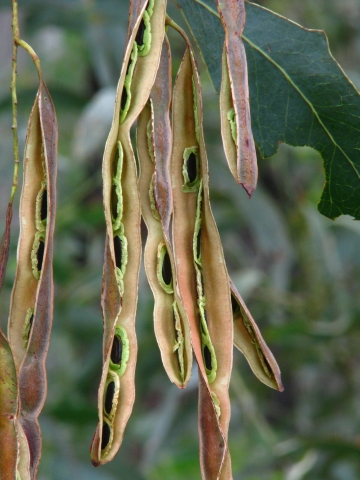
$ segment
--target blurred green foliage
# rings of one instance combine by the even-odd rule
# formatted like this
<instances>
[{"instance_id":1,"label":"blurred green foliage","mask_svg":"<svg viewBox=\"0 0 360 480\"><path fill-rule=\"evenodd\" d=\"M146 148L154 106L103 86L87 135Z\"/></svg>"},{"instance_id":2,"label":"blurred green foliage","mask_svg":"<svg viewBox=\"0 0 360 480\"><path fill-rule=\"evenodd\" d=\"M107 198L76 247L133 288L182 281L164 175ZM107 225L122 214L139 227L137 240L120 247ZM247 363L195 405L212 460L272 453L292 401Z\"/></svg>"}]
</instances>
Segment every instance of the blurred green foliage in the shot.
<instances>
[{"instance_id":1,"label":"blurred green foliage","mask_svg":"<svg viewBox=\"0 0 360 480\"><path fill-rule=\"evenodd\" d=\"M235 479L258 480L356 480L360 478L360 254L360 224L344 216L333 222L317 214L316 206L324 179L320 156L312 150L281 146L276 157L259 161L260 180L258 189L250 201L228 172L220 140L218 101L203 68L204 119L210 165L210 182L214 214L218 223L230 272L259 325L281 368L285 390L282 394L270 390L257 381L240 353L234 351L234 371L231 385L232 411L230 442ZM38 480L82 479L175 480L200 479L197 430L197 374L184 392L170 384L163 370L152 326L153 301L143 270L140 279L137 331L139 344L136 403L120 452L111 464L95 469L89 463L89 446L97 421L96 403L101 364L102 323L100 305L101 280L105 225L102 211L101 158L112 115L114 92L120 69L125 39L128 5L124 0L19 0L22 37L32 45L40 57L45 77L57 109L60 130L57 222L55 246L55 317L48 359L48 398L40 419L43 435L43 453ZM309 28L325 28L333 53L353 81L360 85L360 12L358 0L302 0L264 0L259 3ZM11 110L9 91L11 63L11 25L10 2L0 0L0 219L3 227L12 174ZM20 141L23 146L27 121L37 86L36 70L24 53L20 52L18 75ZM16 265L16 248L19 220L14 214L11 249L5 287L0 298L1 328L6 329L9 299ZM175 33L169 32L173 50L175 76L184 47ZM169 4L170 15L183 25L182 19L173 4Z\"/></svg>"}]
</instances>

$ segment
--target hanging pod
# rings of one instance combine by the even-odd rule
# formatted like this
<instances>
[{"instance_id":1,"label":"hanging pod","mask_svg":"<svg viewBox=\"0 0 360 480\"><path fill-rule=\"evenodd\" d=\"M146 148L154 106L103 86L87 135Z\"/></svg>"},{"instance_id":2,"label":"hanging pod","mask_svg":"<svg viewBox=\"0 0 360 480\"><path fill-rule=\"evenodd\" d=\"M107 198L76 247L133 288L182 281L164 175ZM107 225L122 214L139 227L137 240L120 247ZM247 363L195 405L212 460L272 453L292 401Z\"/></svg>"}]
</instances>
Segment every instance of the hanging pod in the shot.
<instances>
[{"instance_id":1,"label":"hanging pod","mask_svg":"<svg viewBox=\"0 0 360 480\"><path fill-rule=\"evenodd\" d=\"M251 126L247 63L245 50L241 36L245 23L245 11L244 0L235 1L231 0L216 0L219 13L225 32L225 40L222 59L222 77L220 95L220 106L221 130L224 148L230 170L237 182L241 184L250 197L256 186L258 173L255 146Z\"/></svg>"},{"instance_id":2,"label":"hanging pod","mask_svg":"<svg viewBox=\"0 0 360 480\"><path fill-rule=\"evenodd\" d=\"M279 391L283 391L279 367L272 353L266 344L261 334L259 329L236 288L231 279L229 279L230 283L231 296L234 325L234 345L243 353L255 375L257 376L259 380L270 387Z\"/></svg>"},{"instance_id":3,"label":"hanging pod","mask_svg":"<svg viewBox=\"0 0 360 480\"><path fill-rule=\"evenodd\" d=\"M46 394L46 380L45 363L51 330L53 311L53 280L52 276L53 240L55 221L57 151L57 123L54 107L46 86L40 78L40 84L29 120L25 147L23 184L20 201L20 233L18 246L16 275L11 297L8 331L8 337L13 353L19 380L19 392L21 408L19 420L29 444L30 456L30 470L31 478L35 478L41 453L41 434L37 418L42 408Z\"/></svg>"},{"instance_id":4,"label":"hanging pod","mask_svg":"<svg viewBox=\"0 0 360 480\"><path fill-rule=\"evenodd\" d=\"M138 120L137 131L137 145L140 170L140 191L142 214L148 230L148 235L144 255L145 268L148 280L154 295L154 328L164 367L171 381L181 388L185 387L191 377L192 355L188 320L177 292L177 281L169 230L172 207L172 196L170 176L171 132L170 123L171 81L171 64L170 49L167 39L163 43L161 60L155 83L151 93L151 102L145 107ZM149 187L153 194L148 195Z\"/></svg>"},{"instance_id":5,"label":"hanging pod","mask_svg":"<svg viewBox=\"0 0 360 480\"><path fill-rule=\"evenodd\" d=\"M140 206L135 158L130 138L130 128L147 102L159 63L161 48L164 36L164 24L166 5L166 0L151 1L147 3L143 0L131 0L130 6L129 28L124 58L116 95L113 121L104 151L102 172L103 176L103 196L106 227L106 238L104 258L102 304L104 324L102 372L98 394L98 413L99 421L91 445L91 459L94 466L106 463L114 458L122 442L125 428L132 409L135 397L135 368L137 353L137 345L135 327L141 248L140 225ZM121 367L116 370L113 359L116 351L122 352ZM111 401L112 387L109 378L116 374L120 383L114 382L114 393ZM112 400L112 404L110 417L106 412ZM142 35L143 24L149 33ZM140 38L145 40L141 46Z\"/></svg>"},{"instance_id":6,"label":"hanging pod","mask_svg":"<svg viewBox=\"0 0 360 480\"><path fill-rule=\"evenodd\" d=\"M171 170L173 193L173 245L180 296L189 319L192 344L199 368L199 424L201 469L203 478L231 478L231 465L227 444L227 435L230 416L230 404L228 391L232 362L233 326L227 271L219 236L209 203L208 176L207 160L202 129L202 108L200 83L195 60L191 47L184 33L168 18L167 23L177 29L185 38L187 46L176 80L173 93L172 125L173 129L173 144Z\"/></svg>"},{"instance_id":7,"label":"hanging pod","mask_svg":"<svg viewBox=\"0 0 360 480\"><path fill-rule=\"evenodd\" d=\"M5 478L16 478L17 467L18 463L18 436L16 419L18 407L18 396L17 377L15 364L10 346L3 332L0 329L0 363L1 367L0 384L0 437L2 441L3 448L1 449L0 462L0 477L2 477L1 472L3 472Z\"/></svg>"}]
</instances>

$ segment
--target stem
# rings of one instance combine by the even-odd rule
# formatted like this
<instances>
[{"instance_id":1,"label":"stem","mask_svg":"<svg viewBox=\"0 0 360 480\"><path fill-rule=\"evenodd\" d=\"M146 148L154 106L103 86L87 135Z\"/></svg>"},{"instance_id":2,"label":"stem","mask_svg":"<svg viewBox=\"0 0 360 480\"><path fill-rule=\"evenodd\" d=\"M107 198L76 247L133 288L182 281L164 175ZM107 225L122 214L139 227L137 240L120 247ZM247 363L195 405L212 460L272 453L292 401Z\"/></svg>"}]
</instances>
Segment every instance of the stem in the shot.
<instances>
[{"instance_id":1,"label":"stem","mask_svg":"<svg viewBox=\"0 0 360 480\"><path fill-rule=\"evenodd\" d=\"M22 47L28 52L36 66L40 82L42 81L42 75L39 58L33 49L24 41L20 37L18 21L18 4L17 0L12 0L12 34L13 38L12 55L12 68L11 85L10 87L12 99L12 123L13 139L14 161L14 168L12 185L9 203L12 205L18 185L19 158L18 137L17 108L17 93L16 89L17 69L17 50L18 46Z\"/></svg>"}]
</instances>

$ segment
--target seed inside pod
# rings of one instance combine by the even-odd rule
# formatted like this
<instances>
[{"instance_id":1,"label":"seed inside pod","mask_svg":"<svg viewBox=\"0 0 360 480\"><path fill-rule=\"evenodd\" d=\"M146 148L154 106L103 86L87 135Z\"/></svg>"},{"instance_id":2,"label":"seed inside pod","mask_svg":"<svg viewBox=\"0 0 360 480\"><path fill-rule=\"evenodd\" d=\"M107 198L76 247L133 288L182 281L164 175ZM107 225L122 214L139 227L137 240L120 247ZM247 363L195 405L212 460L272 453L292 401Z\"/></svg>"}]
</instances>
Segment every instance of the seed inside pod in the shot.
<instances>
[{"instance_id":1,"label":"seed inside pod","mask_svg":"<svg viewBox=\"0 0 360 480\"><path fill-rule=\"evenodd\" d=\"M113 402L115 391L115 383L116 382L112 381L108 384L106 392L104 405L105 411L108 415L110 414L113 406Z\"/></svg>"},{"instance_id":2,"label":"seed inside pod","mask_svg":"<svg viewBox=\"0 0 360 480\"><path fill-rule=\"evenodd\" d=\"M144 35L146 27L145 24L144 19L141 19L141 21L135 39L136 42L139 47L143 46L144 42Z\"/></svg>"},{"instance_id":3,"label":"seed inside pod","mask_svg":"<svg viewBox=\"0 0 360 480\"><path fill-rule=\"evenodd\" d=\"M169 294L173 293L172 271L170 258L168 253L167 248L164 242L160 242L158 247L157 258L157 277L160 284L164 291Z\"/></svg>"},{"instance_id":4,"label":"seed inside pod","mask_svg":"<svg viewBox=\"0 0 360 480\"><path fill-rule=\"evenodd\" d=\"M182 170L184 182L182 189L183 192L193 192L197 191L197 186L200 176L199 171L198 147L194 146L193 147L185 148L183 155L183 163Z\"/></svg>"},{"instance_id":5,"label":"seed inside pod","mask_svg":"<svg viewBox=\"0 0 360 480\"><path fill-rule=\"evenodd\" d=\"M190 184L196 180L197 174L197 160L196 156L194 152L191 152L187 160L186 164L189 180Z\"/></svg>"},{"instance_id":6,"label":"seed inside pod","mask_svg":"<svg viewBox=\"0 0 360 480\"><path fill-rule=\"evenodd\" d=\"M121 364L122 354L122 341L120 337L116 335L115 334L113 341L111 352L111 360L114 364L119 365Z\"/></svg>"},{"instance_id":7,"label":"seed inside pod","mask_svg":"<svg viewBox=\"0 0 360 480\"><path fill-rule=\"evenodd\" d=\"M43 239L39 239L39 244L38 249L36 254L37 264L38 271L40 272L42 268L45 245L45 244Z\"/></svg>"},{"instance_id":8,"label":"seed inside pod","mask_svg":"<svg viewBox=\"0 0 360 480\"><path fill-rule=\"evenodd\" d=\"M206 370L212 370L212 358L211 353L207 345L205 345L203 349L203 354L206 368L208 369Z\"/></svg>"},{"instance_id":9,"label":"seed inside pod","mask_svg":"<svg viewBox=\"0 0 360 480\"><path fill-rule=\"evenodd\" d=\"M41 220L42 221L46 220L47 216L47 191L46 188L43 192L41 202L40 216Z\"/></svg>"},{"instance_id":10,"label":"seed inside pod","mask_svg":"<svg viewBox=\"0 0 360 480\"><path fill-rule=\"evenodd\" d=\"M117 376L121 377L124 373L126 369L127 364L129 357L129 342L127 334L124 328L120 326L116 326L115 332L110 355L110 369L116 371Z\"/></svg>"},{"instance_id":11,"label":"seed inside pod","mask_svg":"<svg viewBox=\"0 0 360 480\"><path fill-rule=\"evenodd\" d=\"M163 279L166 285L170 285L172 278L171 264L168 252L166 250L166 252L163 259L162 272Z\"/></svg>"},{"instance_id":12,"label":"seed inside pod","mask_svg":"<svg viewBox=\"0 0 360 480\"><path fill-rule=\"evenodd\" d=\"M115 235L114 238L114 243L115 259L116 267L120 269L121 271L122 263L122 243L120 237L117 235Z\"/></svg>"},{"instance_id":13,"label":"seed inside pod","mask_svg":"<svg viewBox=\"0 0 360 480\"><path fill-rule=\"evenodd\" d=\"M108 445L110 441L111 435L111 429L110 425L106 422L104 420L102 431L101 450L104 450Z\"/></svg>"}]
</instances>

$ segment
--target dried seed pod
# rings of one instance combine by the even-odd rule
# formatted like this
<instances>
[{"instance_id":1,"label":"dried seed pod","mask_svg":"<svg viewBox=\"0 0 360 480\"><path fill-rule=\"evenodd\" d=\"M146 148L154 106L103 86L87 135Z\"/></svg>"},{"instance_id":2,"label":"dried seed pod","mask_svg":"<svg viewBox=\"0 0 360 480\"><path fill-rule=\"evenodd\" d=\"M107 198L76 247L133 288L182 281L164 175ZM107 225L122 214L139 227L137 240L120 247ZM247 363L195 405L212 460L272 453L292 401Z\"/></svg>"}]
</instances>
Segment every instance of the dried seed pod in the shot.
<instances>
[{"instance_id":1,"label":"dried seed pod","mask_svg":"<svg viewBox=\"0 0 360 480\"><path fill-rule=\"evenodd\" d=\"M265 384L279 391L283 391L283 386L281 380L279 367L272 353L263 339L259 329L244 302L242 298L231 279L229 279L230 283L232 305L234 324L234 345L243 353L255 375Z\"/></svg>"},{"instance_id":2,"label":"dried seed pod","mask_svg":"<svg viewBox=\"0 0 360 480\"><path fill-rule=\"evenodd\" d=\"M39 88L30 117L25 147L24 164L24 178L20 202L20 234L18 248L17 269L11 299L9 321L9 338L19 379L19 391L21 410L19 419L29 444L30 454L30 468L31 478L35 477L41 453L41 434L37 418L42 408L46 394L46 380L45 363L51 330L53 310L53 280L52 276L53 240L55 219L57 152L57 124L55 110L46 86L41 79Z\"/></svg>"},{"instance_id":3,"label":"dried seed pod","mask_svg":"<svg viewBox=\"0 0 360 480\"><path fill-rule=\"evenodd\" d=\"M102 303L104 323L103 356L103 366L98 395L98 410L99 422L91 444L91 460L95 466L106 463L114 458L122 442L125 428L133 406L135 395L135 383L134 379L137 350L135 327L138 281L141 252L140 223L140 205L137 184L136 164L130 138L130 128L147 102L159 62L164 33L164 24L166 5L166 0L159 0L148 5L142 0L132 0L130 7L131 14L129 24L133 27L129 32L122 69L117 89L112 126L106 143L103 160L103 187L104 209L107 233L104 260ZM117 403L110 419L104 415L106 396L105 388L111 371L119 376L119 385ZM136 39L144 14L144 9L152 9L151 16L148 11L151 40L146 48L147 52L146 56L140 56ZM119 346L122 353L120 370L112 370L113 364L111 357ZM116 336L121 330L122 336ZM127 357L126 363L124 358L125 352Z\"/></svg>"},{"instance_id":4,"label":"dried seed pod","mask_svg":"<svg viewBox=\"0 0 360 480\"><path fill-rule=\"evenodd\" d=\"M2 446L0 458L0 477L6 479L15 479L16 475L18 460L18 447L17 424L16 420L18 405L18 392L16 368L14 360L10 346L3 332L0 329L0 363L1 367L0 384L0 435Z\"/></svg>"},{"instance_id":5,"label":"dried seed pod","mask_svg":"<svg viewBox=\"0 0 360 480\"><path fill-rule=\"evenodd\" d=\"M231 308L229 290L227 286L227 272L220 240L209 202L207 159L202 129L202 109L200 84L195 59L188 40L187 48L177 76L173 94L173 127L172 176L174 209L173 218L173 240L180 295L190 323L192 344L199 367L199 383L204 385L199 392L199 421L201 464L203 478L222 478L221 470L226 471L231 477L231 467L230 458L227 452L227 434L230 416L230 405L228 389L232 364L232 347L233 341ZM212 356L209 346L204 341L204 333L211 341L214 351ZM195 157L188 161L192 152ZM213 364L216 358L216 371ZM169 24L174 25L172 21L168 19Z\"/></svg>"},{"instance_id":6,"label":"dried seed pod","mask_svg":"<svg viewBox=\"0 0 360 480\"><path fill-rule=\"evenodd\" d=\"M237 182L241 184L250 196L256 187L257 179L257 161L255 147L251 127L247 65L245 49L241 37L245 22L245 11L244 0L235 1L231 0L220 1L216 0L220 16L225 32L225 41L222 62L222 78L220 96L221 130L225 152L230 170Z\"/></svg>"},{"instance_id":7,"label":"dried seed pod","mask_svg":"<svg viewBox=\"0 0 360 480\"><path fill-rule=\"evenodd\" d=\"M151 105L146 106L138 119L137 134L137 144L140 169L140 187L142 214L148 229L148 235L144 255L145 267L149 283L153 292L155 301L154 312L154 327L162 358L165 369L171 381L181 388L185 387L191 377L192 355L188 321L177 293L177 282L171 245L169 229L172 206L172 196L169 167L171 148L171 133L169 117L171 93L171 64L169 44L166 39L163 45L161 61L155 83L151 93ZM151 198L147 193L154 178L157 183L157 193Z\"/></svg>"}]
</instances>

